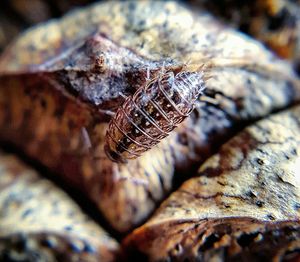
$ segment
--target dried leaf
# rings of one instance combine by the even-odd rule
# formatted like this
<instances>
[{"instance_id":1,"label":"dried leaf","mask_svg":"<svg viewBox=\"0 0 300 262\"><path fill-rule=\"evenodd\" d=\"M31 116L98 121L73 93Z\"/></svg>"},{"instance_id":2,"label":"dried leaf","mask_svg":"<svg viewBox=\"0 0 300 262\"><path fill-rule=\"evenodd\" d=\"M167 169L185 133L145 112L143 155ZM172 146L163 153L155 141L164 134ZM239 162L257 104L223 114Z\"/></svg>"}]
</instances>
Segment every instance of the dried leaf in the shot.
<instances>
[{"instance_id":1,"label":"dried leaf","mask_svg":"<svg viewBox=\"0 0 300 262\"><path fill-rule=\"evenodd\" d=\"M0 156L1 175L0 184L0 261L7 261L76 261L115 261L115 257L118 250L118 244L99 226L84 214L75 202L48 180L42 178L34 171L18 160L14 156L1 153Z\"/></svg>"},{"instance_id":2,"label":"dried leaf","mask_svg":"<svg viewBox=\"0 0 300 262\"><path fill-rule=\"evenodd\" d=\"M190 2L199 7L204 8L234 27L254 37L264 43L282 58L288 59L294 62L298 75L300 71L300 2L291 0L283 1L279 0L259 1L219 1L191 0Z\"/></svg>"},{"instance_id":3,"label":"dried leaf","mask_svg":"<svg viewBox=\"0 0 300 262\"><path fill-rule=\"evenodd\" d=\"M209 158L199 169L198 176L187 181L165 201L148 222L128 236L124 243L126 247L146 255L150 261L160 261L170 259L174 261L192 260L209 261L213 258L221 260L244 261L271 260L282 261L293 254L299 258L300 234L300 106L283 112L260 121L244 130L221 147L218 153Z\"/></svg>"},{"instance_id":4,"label":"dried leaf","mask_svg":"<svg viewBox=\"0 0 300 262\"><path fill-rule=\"evenodd\" d=\"M187 177L182 174L193 175L193 169L213 153L223 143L244 126L277 110L282 109L300 100L300 85L289 65L276 58L257 42L219 24L211 17L204 13L193 13L175 2L112 2L102 3L70 13L60 20L51 21L26 32L5 52L0 61L0 138L15 144L30 156L59 173L67 183L84 191L88 197L94 201L107 219L116 230L123 232L131 229L145 219L172 189L173 179L181 181ZM106 110L115 110L124 100L119 94L132 95L138 87L144 83L148 67L152 71L159 70L163 67L176 68L188 62L186 70L194 70L204 63L207 67L205 74L212 77L207 83L206 99L200 103L190 118L157 147L126 165L118 165L110 161L103 152L104 135L109 117L102 113ZM92 146L86 147L87 135ZM174 177L175 167L179 175ZM86 130L86 134L82 136L82 129Z\"/></svg>"}]
</instances>

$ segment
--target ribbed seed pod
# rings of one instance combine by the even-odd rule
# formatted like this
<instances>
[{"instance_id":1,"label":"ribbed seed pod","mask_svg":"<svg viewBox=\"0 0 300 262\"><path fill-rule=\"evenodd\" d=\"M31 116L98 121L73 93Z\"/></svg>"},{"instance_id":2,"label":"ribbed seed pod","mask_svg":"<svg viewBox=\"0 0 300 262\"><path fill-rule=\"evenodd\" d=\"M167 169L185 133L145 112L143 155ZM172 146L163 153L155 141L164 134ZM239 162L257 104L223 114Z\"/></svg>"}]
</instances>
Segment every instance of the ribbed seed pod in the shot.
<instances>
[{"instance_id":1,"label":"ribbed seed pod","mask_svg":"<svg viewBox=\"0 0 300 262\"><path fill-rule=\"evenodd\" d=\"M141 154L150 149L162 140L192 112L195 102L204 89L203 72L190 72L182 71L175 75L171 70L160 74L147 82L146 85L139 88L132 97L128 97L123 104L117 111L115 115L111 120L106 135L106 142L105 149L106 153L111 160L118 162L125 162L129 159L138 158Z\"/></svg>"}]
</instances>

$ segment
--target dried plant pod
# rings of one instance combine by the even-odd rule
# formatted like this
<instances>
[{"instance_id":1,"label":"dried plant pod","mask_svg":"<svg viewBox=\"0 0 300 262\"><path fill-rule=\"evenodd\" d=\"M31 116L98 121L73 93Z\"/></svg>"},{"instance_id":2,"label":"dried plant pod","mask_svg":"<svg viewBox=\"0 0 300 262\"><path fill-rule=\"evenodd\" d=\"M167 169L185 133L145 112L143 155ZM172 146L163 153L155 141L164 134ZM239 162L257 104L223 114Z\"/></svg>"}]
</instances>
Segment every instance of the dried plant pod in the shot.
<instances>
[{"instance_id":1,"label":"dried plant pod","mask_svg":"<svg viewBox=\"0 0 300 262\"><path fill-rule=\"evenodd\" d=\"M35 171L28 167L14 156L1 153L0 158L1 173L0 186L0 261L111 261L115 261L118 250L118 244L99 226L86 215L82 211L73 200L49 181L40 177Z\"/></svg>"},{"instance_id":2,"label":"dried plant pod","mask_svg":"<svg viewBox=\"0 0 300 262\"><path fill-rule=\"evenodd\" d=\"M275 111L281 110L300 100L300 85L289 65L276 58L259 43L219 24L212 17L202 13L196 14L176 3L152 2L114 2L100 3L71 13L59 20L52 21L28 31L9 47L0 60L0 137L2 141L11 142L28 155L58 173L68 186L79 188L96 204L112 226L120 232L125 232L142 223L172 189L174 180L185 180L182 170L189 176L193 174L192 168L198 166L222 144L244 126ZM161 70L163 66L171 70L191 61L185 71L192 72L207 60L211 64L209 74L213 76L206 84L206 96L215 102L202 101L182 124L158 145L137 159L124 164L113 163L104 153L105 135L111 117L104 114L105 110L115 111L124 101L119 92L131 97L145 83L148 67L151 73ZM174 178L175 170L179 171Z\"/></svg>"},{"instance_id":3,"label":"dried plant pod","mask_svg":"<svg viewBox=\"0 0 300 262\"><path fill-rule=\"evenodd\" d=\"M209 261L213 258L218 260L247 261L267 260L282 261L289 258L299 259L300 235L300 185L299 181L300 145L300 107L298 106L260 121L244 130L222 146L218 153L209 158L199 169L198 176L187 181L164 202L149 221L141 227L137 229L125 239L124 244L127 250L134 250L134 254L138 253L143 254L151 261L162 261L166 260L179 261Z\"/></svg>"}]
</instances>

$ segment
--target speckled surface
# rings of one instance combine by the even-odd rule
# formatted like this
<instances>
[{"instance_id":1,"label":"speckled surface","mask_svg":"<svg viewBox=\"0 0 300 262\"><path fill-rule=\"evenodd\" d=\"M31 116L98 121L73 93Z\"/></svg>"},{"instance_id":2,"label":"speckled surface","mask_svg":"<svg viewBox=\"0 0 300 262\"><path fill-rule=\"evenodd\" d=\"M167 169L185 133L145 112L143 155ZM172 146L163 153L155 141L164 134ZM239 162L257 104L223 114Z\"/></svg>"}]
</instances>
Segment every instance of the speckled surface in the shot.
<instances>
[{"instance_id":1,"label":"speckled surface","mask_svg":"<svg viewBox=\"0 0 300 262\"><path fill-rule=\"evenodd\" d=\"M182 261L186 258L193 260L198 259L206 261L216 250L216 258L233 260L244 259L256 261L260 259L272 260L283 259L284 255L283 250L297 253L300 246L300 167L300 108L299 106L260 121L244 130L222 146L218 153L209 158L199 169L198 176L187 181L163 203L150 220L127 237L125 245L147 255L151 261L161 261L170 258L176 261ZM278 232L279 240L275 241L276 237L268 237L268 231ZM247 240L245 246L241 240L242 236ZM256 239L260 233L261 237Z\"/></svg>"},{"instance_id":2,"label":"speckled surface","mask_svg":"<svg viewBox=\"0 0 300 262\"><path fill-rule=\"evenodd\" d=\"M193 8L203 8L212 13L221 20L259 40L271 49L281 57L289 60L294 63L295 68L300 75L300 58L299 54L300 48L300 2L296 0L285 0L249 1L222 1L192 0L188 1L195 6Z\"/></svg>"},{"instance_id":3,"label":"speckled surface","mask_svg":"<svg viewBox=\"0 0 300 262\"><path fill-rule=\"evenodd\" d=\"M111 224L119 231L127 231L144 220L171 189L175 167L178 172L189 174L189 170L202 162L226 140L247 123L300 100L299 81L295 79L289 65L277 59L254 40L228 29L214 21L210 16L201 13L195 14L177 4L156 2L152 3L143 3L101 3L69 14L60 20L55 20L30 30L18 39L2 57L0 64L2 92L0 121L2 139L10 141L20 147L29 155L62 174L66 181L85 191L89 198L95 202ZM213 77L207 82L207 94L211 100L202 101L188 120L182 125L162 144L140 158L125 165L118 165L110 161L103 153L103 140L109 117L102 114L99 109L115 110L122 101L118 91L130 96L145 79L147 67L155 71L164 65L171 68L189 62L186 70L194 70L207 61L207 74ZM92 147L86 150L82 132L84 128L91 141ZM104 57L104 63L94 67L98 56ZM174 178L182 181L184 176ZM115 210L106 208L115 205Z\"/></svg>"},{"instance_id":4,"label":"speckled surface","mask_svg":"<svg viewBox=\"0 0 300 262\"><path fill-rule=\"evenodd\" d=\"M51 182L41 177L32 169L21 162L15 156L0 153L0 261L7 261L93 261L114 261L118 248L118 244L99 226L86 215L85 216L81 210L75 202L65 193Z\"/></svg>"},{"instance_id":5,"label":"speckled surface","mask_svg":"<svg viewBox=\"0 0 300 262\"><path fill-rule=\"evenodd\" d=\"M23 34L5 51L0 60L0 139L13 144L29 157L34 159L56 172L64 183L83 192L87 201L93 201L111 226L118 232L125 233L143 223L179 183L197 174L197 169L205 160L218 151L221 146L245 127L275 112L284 110L300 102L300 84L294 73L290 64L277 58L260 43L221 24L205 12L189 10L177 3L156 1L148 2L118 2L114 1L92 5L70 13L60 19L54 20L31 29ZM104 110L116 111L124 100L120 92L126 96L132 95L146 81L147 69L152 73L164 67L171 70L186 65L185 70L195 72L202 64L206 81L205 95L199 98L196 108L189 118L157 146L137 159L124 164L110 162L103 150L105 134L111 116ZM225 207L219 212L219 205L214 206L216 199L200 200L194 196L202 195L203 187L192 187L187 190L197 192L190 197L188 205L196 205L194 212L189 213L179 208L175 210L194 225L194 215L207 204L207 214L211 214L206 225L223 220L238 224L232 232L250 232L254 228L261 228L266 237L272 239L272 232L280 232L287 225L293 231L280 248L289 251L294 234L298 234L297 224L287 221L287 212L280 214L270 209L271 217L267 217L264 203L268 201L278 207L281 203L272 202L272 192L257 199L256 203L246 200L243 207L244 213L235 213L230 216L229 209ZM173 245L172 229L163 223L170 218L164 218L163 205L157 212L159 219L152 232L152 220L130 236L124 245L147 254L152 259L169 257L169 248L164 249L164 245ZM241 155L246 158L240 151L249 141L245 138L237 136L243 142L225 154L238 154L227 166L234 166ZM257 186L254 180L244 181L238 173L232 175L232 179L243 188L252 183ZM278 135L268 131L260 135L265 138L284 139L286 134L278 131ZM162 244L161 253L156 252L153 246L160 242L159 238L171 240ZM178 201L185 201L186 197L179 189L175 195ZM220 190L218 182L212 179L212 190ZM254 221L252 207L262 212ZM266 242L266 250L277 246L271 240ZM215 177L222 177L222 170L215 169ZM290 143L283 149L288 156L290 152ZM293 211L290 219L296 219L300 215ZM288 173L290 162L281 169ZM268 130L269 122L260 122L268 126L261 128ZM282 205L283 209L289 210L290 205ZM294 135L289 142L297 143ZM264 171L263 166L257 166L258 170ZM288 126L294 121L286 119ZM231 188L224 186L224 193ZM218 230L213 225L211 232ZM264 173L266 181L269 174Z\"/></svg>"}]
</instances>

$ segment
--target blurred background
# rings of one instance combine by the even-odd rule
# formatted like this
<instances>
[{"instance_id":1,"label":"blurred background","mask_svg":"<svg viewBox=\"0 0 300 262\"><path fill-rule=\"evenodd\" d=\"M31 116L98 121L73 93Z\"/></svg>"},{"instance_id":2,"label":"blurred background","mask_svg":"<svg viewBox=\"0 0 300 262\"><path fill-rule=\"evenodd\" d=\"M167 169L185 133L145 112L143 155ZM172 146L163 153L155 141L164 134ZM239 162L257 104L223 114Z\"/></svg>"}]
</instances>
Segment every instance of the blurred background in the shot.
<instances>
[{"instance_id":1,"label":"blurred background","mask_svg":"<svg viewBox=\"0 0 300 262\"><path fill-rule=\"evenodd\" d=\"M225 23L239 30L256 38L262 42L279 56L292 62L296 71L300 76L300 0L184 0L180 0L184 4L193 7L194 10L200 9L204 9L211 13ZM72 9L97 1L93 0L2 0L0 4L0 52L23 30L36 24L53 18L60 17L65 13Z\"/></svg>"},{"instance_id":2,"label":"blurred background","mask_svg":"<svg viewBox=\"0 0 300 262\"><path fill-rule=\"evenodd\" d=\"M0 53L7 46L9 42L19 34L19 32L24 30L38 23L46 21L52 18L60 17L65 13L70 10L77 7L83 6L96 1L86 0L1 0L0 5Z\"/></svg>"}]
</instances>

